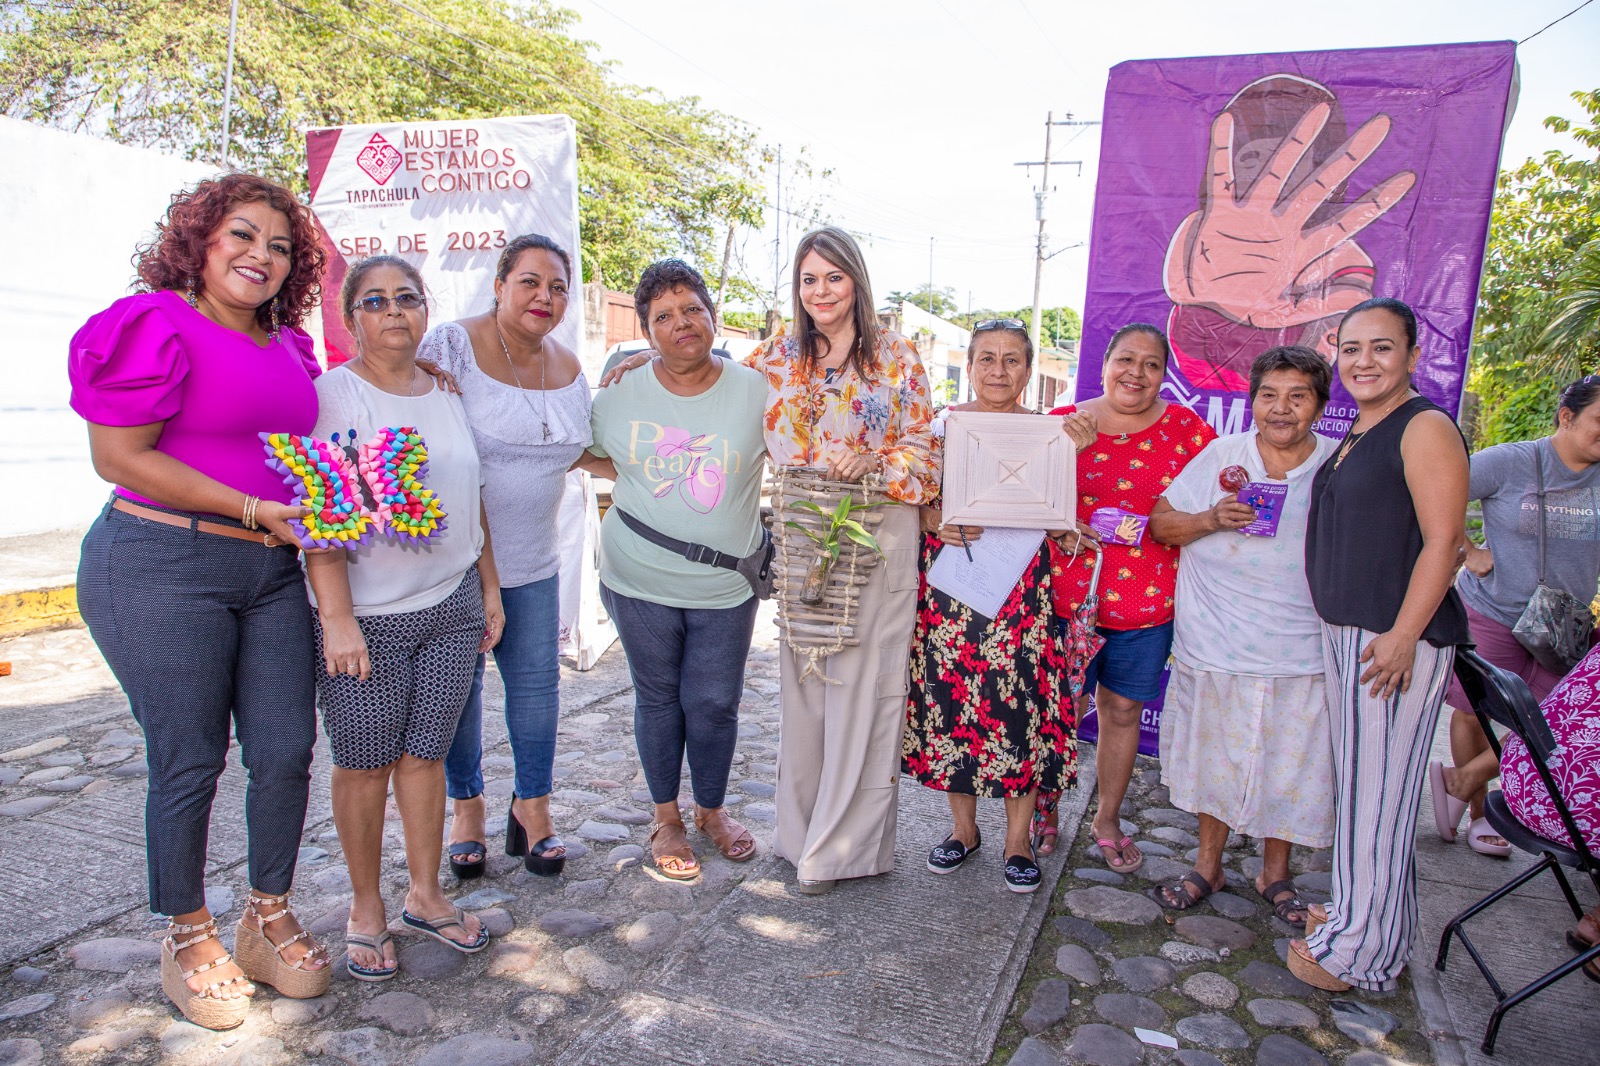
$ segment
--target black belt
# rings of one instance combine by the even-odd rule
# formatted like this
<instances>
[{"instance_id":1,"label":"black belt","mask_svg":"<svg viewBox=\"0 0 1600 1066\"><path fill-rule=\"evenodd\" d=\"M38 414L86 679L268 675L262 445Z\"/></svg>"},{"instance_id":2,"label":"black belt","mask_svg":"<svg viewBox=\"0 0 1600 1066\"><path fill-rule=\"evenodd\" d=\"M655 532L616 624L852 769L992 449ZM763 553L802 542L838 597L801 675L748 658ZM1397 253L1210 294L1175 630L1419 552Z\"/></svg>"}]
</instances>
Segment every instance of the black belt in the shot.
<instances>
[{"instance_id":1,"label":"black belt","mask_svg":"<svg viewBox=\"0 0 1600 1066\"><path fill-rule=\"evenodd\" d=\"M742 557L722 553L705 545L679 540L663 533L635 518L613 504L612 509L629 529L642 538L690 561L730 570L737 569Z\"/></svg>"}]
</instances>

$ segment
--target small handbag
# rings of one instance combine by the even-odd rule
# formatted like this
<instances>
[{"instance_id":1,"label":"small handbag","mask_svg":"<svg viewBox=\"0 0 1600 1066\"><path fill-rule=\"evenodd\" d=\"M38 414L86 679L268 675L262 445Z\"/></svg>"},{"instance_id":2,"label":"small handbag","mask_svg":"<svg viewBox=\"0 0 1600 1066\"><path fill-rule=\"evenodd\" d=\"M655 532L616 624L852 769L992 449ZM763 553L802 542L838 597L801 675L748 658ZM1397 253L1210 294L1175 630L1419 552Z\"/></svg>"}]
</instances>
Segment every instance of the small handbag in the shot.
<instances>
[{"instance_id":1,"label":"small handbag","mask_svg":"<svg viewBox=\"0 0 1600 1066\"><path fill-rule=\"evenodd\" d=\"M775 547L770 530L763 526L761 542L753 553L742 558L720 553L708 546L676 539L661 532L613 505L624 524L640 537L683 557L690 561L738 572L747 580L758 599L765 600L772 596L774 586L773 563Z\"/></svg>"},{"instance_id":2,"label":"small handbag","mask_svg":"<svg viewBox=\"0 0 1600 1066\"><path fill-rule=\"evenodd\" d=\"M1546 585L1546 535L1545 489L1542 458L1536 445L1535 450L1539 511L1538 561L1539 569L1538 583L1529 601L1513 626L1513 634L1526 651L1544 668L1557 675L1566 675L1587 653L1594 624L1594 616L1589 605L1565 591Z\"/></svg>"}]
</instances>

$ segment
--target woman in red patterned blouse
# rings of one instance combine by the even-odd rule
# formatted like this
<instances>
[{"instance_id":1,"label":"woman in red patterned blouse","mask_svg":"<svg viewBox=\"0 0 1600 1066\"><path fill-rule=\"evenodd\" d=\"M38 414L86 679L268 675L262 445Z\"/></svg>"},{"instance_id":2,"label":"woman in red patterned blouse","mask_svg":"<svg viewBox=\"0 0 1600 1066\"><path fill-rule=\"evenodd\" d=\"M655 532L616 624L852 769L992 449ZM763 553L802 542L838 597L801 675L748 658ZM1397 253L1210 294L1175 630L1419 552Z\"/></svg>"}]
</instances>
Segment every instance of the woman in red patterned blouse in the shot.
<instances>
[{"instance_id":1,"label":"woman in red patterned blouse","mask_svg":"<svg viewBox=\"0 0 1600 1066\"><path fill-rule=\"evenodd\" d=\"M1102 395L1052 413L1070 414L1075 408L1095 417L1099 430L1096 443L1078 457L1078 519L1087 525L1096 511L1110 508L1119 533L1132 532L1128 538L1101 536L1105 557L1100 580L1099 630L1107 641L1088 668L1083 692L1094 691L1100 731L1096 752L1099 800L1092 831L1109 869L1123 874L1140 868L1144 856L1120 828L1119 810L1129 784L1137 752L1143 704L1159 695L1161 672L1170 653L1178 548L1159 544L1143 530L1154 503L1188 462L1216 437L1215 431L1190 410L1159 398L1171 351L1164 334L1154 325L1135 323L1114 333L1102 365ZM1092 552L1057 554L1051 588L1058 619L1067 619L1083 600L1093 568Z\"/></svg>"}]
</instances>

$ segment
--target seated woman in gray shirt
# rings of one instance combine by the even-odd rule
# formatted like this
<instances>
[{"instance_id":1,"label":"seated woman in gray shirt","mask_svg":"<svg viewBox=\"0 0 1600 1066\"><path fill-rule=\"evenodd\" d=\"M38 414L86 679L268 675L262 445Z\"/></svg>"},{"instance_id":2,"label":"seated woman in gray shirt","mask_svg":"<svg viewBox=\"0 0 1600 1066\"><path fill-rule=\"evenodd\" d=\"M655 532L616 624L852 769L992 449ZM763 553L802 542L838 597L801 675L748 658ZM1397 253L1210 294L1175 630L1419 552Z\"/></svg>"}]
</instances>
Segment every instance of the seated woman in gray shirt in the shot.
<instances>
[{"instance_id":1,"label":"seated woman in gray shirt","mask_svg":"<svg viewBox=\"0 0 1600 1066\"><path fill-rule=\"evenodd\" d=\"M1492 663L1524 678L1536 699L1542 702L1561 677L1543 666L1519 643L1511 631L1539 581L1540 473L1544 487L1545 583L1588 603L1595 597L1600 577L1600 401L1600 375L1588 375L1561 390L1555 432L1541 439L1493 446L1471 456L1470 498L1483 501L1485 546L1470 546L1458 586L1478 653ZM1478 853L1507 856L1510 848L1482 818L1486 787L1499 773L1498 762L1458 682L1445 696L1452 709L1451 744L1454 767L1433 762L1430 773L1436 828L1443 841L1454 842L1463 811L1470 809L1468 843Z\"/></svg>"}]
</instances>

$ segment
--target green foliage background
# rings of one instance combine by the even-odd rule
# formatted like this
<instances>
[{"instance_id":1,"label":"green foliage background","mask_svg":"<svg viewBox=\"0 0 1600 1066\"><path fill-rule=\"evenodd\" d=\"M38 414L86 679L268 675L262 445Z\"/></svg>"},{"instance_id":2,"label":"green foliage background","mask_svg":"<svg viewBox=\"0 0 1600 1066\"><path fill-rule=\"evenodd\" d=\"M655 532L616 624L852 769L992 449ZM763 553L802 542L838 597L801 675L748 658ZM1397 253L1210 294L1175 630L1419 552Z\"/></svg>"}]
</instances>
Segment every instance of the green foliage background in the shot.
<instances>
[{"instance_id":1,"label":"green foliage background","mask_svg":"<svg viewBox=\"0 0 1600 1066\"><path fill-rule=\"evenodd\" d=\"M1539 437L1552 431L1559 387L1600 365L1600 90L1572 94L1586 115L1587 124L1553 116L1545 121L1547 128L1571 135L1578 144L1575 152L1550 151L1499 176L1475 328L1474 345L1469 384L1481 402L1475 447Z\"/></svg>"},{"instance_id":2,"label":"green foliage background","mask_svg":"<svg viewBox=\"0 0 1600 1066\"><path fill-rule=\"evenodd\" d=\"M539 0L242 0L237 37L230 165L271 177L303 195L306 188L304 131L311 127L385 121L436 120L560 112L573 117L578 129L581 230L585 278L627 288L645 264L666 254L684 255L715 280L729 226L759 226L763 215L761 177L767 156L747 126L688 97L675 99L619 81L589 43L571 36L577 15ZM48 0L20 3L0 1L0 114L213 162L218 158L229 10L228 0ZM728 289L735 298L758 290L735 276Z\"/></svg>"}]
</instances>

